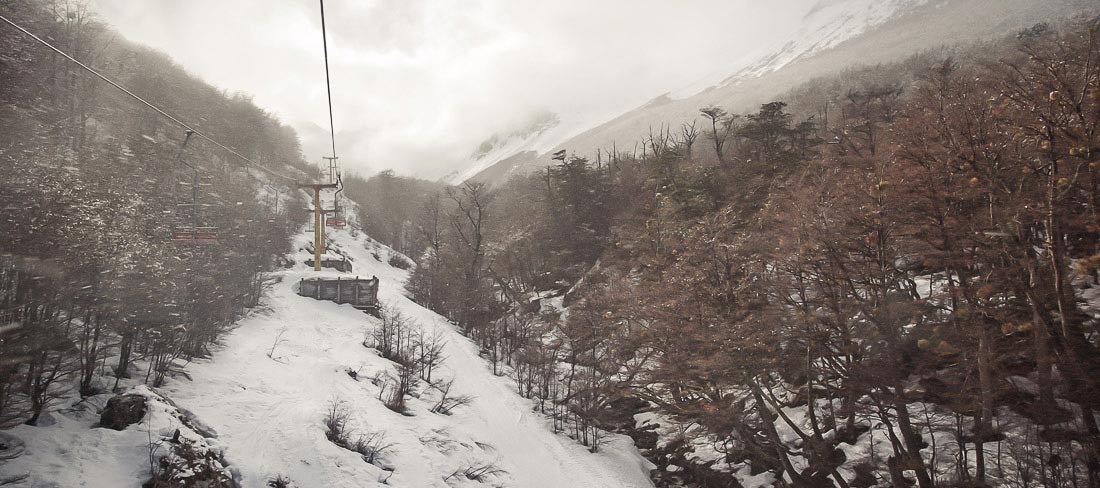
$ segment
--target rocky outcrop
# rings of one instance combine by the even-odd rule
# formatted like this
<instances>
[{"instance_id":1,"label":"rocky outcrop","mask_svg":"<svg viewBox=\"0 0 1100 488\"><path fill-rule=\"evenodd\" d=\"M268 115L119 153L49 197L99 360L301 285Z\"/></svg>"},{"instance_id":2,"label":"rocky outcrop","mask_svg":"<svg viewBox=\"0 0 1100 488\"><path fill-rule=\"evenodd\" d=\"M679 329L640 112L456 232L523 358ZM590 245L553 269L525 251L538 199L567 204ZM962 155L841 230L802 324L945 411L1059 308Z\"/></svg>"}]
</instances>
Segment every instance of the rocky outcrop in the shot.
<instances>
[{"instance_id":1,"label":"rocky outcrop","mask_svg":"<svg viewBox=\"0 0 1100 488\"><path fill-rule=\"evenodd\" d=\"M144 396L136 394L123 394L110 398L101 414L100 422L100 426L103 427L121 431L130 425L140 422L144 417L146 412L146 400Z\"/></svg>"}]
</instances>

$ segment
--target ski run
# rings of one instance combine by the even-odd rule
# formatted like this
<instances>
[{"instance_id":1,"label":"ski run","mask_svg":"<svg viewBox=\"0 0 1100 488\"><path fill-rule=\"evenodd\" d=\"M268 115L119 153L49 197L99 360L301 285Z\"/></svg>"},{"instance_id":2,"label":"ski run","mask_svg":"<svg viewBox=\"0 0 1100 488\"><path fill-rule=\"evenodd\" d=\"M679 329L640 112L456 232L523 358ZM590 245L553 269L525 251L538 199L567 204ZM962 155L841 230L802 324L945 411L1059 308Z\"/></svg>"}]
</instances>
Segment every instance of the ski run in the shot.
<instances>
[{"instance_id":1,"label":"ski run","mask_svg":"<svg viewBox=\"0 0 1100 488\"><path fill-rule=\"evenodd\" d=\"M241 321L210 358L187 364L184 376L173 377L158 391L139 385L130 391L150 398L146 418L122 431L96 427L98 412L112 394L99 395L52 411L40 427L21 426L9 432L23 441L22 455L4 465L5 476L31 475L17 486L52 487L136 487L148 479L151 454L163 454L176 429L220 452L233 477L245 488L262 488L281 475L299 487L353 487L376 486L421 487L474 486L612 488L652 487L648 474L651 464L641 456L628 436L612 435L596 454L561 433L553 433L549 419L532 410L533 403L519 396L509 378L494 376L475 345L446 320L402 295L407 272L387 265L385 257L394 252L360 234L330 232L332 241L357 267L352 274L327 270L317 273L304 264L312 232L298 235L292 268L277 272L264 309ZM435 377L455 380L450 394L473 399L447 415L430 412L440 394L423 383L408 400L405 414L390 411L379 398L385 377L393 374L395 365L363 342L381 320L349 306L298 296L294 290L301 278L357 276L380 279L379 299L390 311L397 311L427 335L438 334L445 340L444 360ZM372 465L360 454L338 446L326 438L325 416L335 404L349 412L348 429L360 436L374 435L388 447ZM135 385L144 376L135 373Z\"/></svg>"}]
</instances>

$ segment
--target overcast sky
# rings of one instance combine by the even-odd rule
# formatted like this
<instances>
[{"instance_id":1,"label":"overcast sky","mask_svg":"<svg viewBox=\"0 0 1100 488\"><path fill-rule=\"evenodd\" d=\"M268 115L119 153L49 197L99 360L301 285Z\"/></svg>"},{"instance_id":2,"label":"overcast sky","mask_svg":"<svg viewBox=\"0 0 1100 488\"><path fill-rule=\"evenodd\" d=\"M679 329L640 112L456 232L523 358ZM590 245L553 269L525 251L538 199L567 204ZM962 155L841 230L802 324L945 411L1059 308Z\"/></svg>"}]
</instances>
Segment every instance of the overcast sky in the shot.
<instances>
[{"instance_id":1,"label":"overcast sky","mask_svg":"<svg viewBox=\"0 0 1100 488\"><path fill-rule=\"evenodd\" d=\"M537 111L554 111L566 119L601 122L658 95L729 75L735 68L791 34L817 0L327 0L326 8L338 153L343 165L363 175L390 168L402 173L435 179L451 171L488 135L520 126ZM256 103L298 130L307 160L316 161L330 152L318 4L317 0L91 0L100 18L130 39L164 51L184 67L219 88L251 94Z\"/></svg>"}]
</instances>

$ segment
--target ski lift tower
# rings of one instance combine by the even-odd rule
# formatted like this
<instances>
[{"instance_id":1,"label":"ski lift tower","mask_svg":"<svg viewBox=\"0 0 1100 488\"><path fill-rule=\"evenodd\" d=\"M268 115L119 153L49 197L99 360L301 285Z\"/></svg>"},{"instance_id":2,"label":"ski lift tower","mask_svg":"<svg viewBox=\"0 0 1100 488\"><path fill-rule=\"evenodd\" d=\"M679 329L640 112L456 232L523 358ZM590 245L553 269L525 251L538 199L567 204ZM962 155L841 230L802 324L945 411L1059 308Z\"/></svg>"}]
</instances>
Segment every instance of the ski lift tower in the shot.
<instances>
[{"instance_id":1,"label":"ski lift tower","mask_svg":"<svg viewBox=\"0 0 1100 488\"><path fill-rule=\"evenodd\" d=\"M306 189L307 188L313 190L314 238L314 271L321 271L321 256L323 252L324 244L324 239L322 227L324 224L324 210L321 205L320 193L324 189L332 189L337 188L337 184L333 183L324 184L316 183L310 183L306 184L298 183L298 188Z\"/></svg>"}]
</instances>

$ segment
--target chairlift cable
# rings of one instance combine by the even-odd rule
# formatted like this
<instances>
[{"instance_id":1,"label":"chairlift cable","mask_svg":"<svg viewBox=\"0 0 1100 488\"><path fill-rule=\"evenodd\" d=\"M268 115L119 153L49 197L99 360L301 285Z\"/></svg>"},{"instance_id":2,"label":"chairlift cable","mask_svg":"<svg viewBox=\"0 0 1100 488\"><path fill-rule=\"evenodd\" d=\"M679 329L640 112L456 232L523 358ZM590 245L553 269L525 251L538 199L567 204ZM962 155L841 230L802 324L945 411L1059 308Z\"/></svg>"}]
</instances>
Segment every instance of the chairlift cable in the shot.
<instances>
[{"instance_id":1,"label":"chairlift cable","mask_svg":"<svg viewBox=\"0 0 1100 488\"><path fill-rule=\"evenodd\" d=\"M330 124L330 135L332 147L332 156L335 160L337 156L336 152L334 122L331 89L331 80L329 66L329 59L327 47L327 38L324 9L324 0L319 0L320 8L322 34L325 68L327 96Z\"/></svg>"},{"instance_id":2,"label":"chairlift cable","mask_svg":"<svg viewBox=\"0 0 1100 488\"><path fill-rule=\"evenodd\" d=\"M333 207L334 213L333 217L338 223L340 218L339 207L339 195L343 188L342 182L339 172L336 168L337 157L335 139L335 132L332 97L330 67L329 66L329 56L327 46L327 31L325 19L324 4L324 0L319 0L323 48L325 67L327 98L330 123L330 137L332 150L332 154L331 158L324 158L330 160L330 177L337 186L337 189L333 197Z\"/></svg>"}]
</instances>

